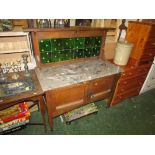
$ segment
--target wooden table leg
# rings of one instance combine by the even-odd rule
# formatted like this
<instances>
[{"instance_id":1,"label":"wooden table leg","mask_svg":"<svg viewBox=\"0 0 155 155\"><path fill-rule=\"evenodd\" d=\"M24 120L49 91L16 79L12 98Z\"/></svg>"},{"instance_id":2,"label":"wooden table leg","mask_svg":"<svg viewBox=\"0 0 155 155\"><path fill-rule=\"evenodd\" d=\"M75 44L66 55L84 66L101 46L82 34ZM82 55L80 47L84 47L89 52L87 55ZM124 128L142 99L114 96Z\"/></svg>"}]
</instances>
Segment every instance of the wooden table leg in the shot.
<instances>
[{"instance_id":1,"label":"wooden table leg","mask_svg":"<svg viewBox=\"0 0 155 155\"><path fill-rule=\"evenodd\" d=\"M46 124L46 120L45 116L46 110L46 106L44 101L43 96L39 96L40 112L41 111L43 122L45 130L46 131L47 131Z\"/></svg>"},{"instance_id":2,"label":"wooden table leg","mask_svg":"<svg viewBox=\"0 0 155 155\"><path fill-rule=\"evenodd\" d=\"M53 131L53 115L52 111L49 110L48 113L48 119L51 131ZM50 109L49 107L48 109ZM47 106L48 106L48 105L47 104Z\"/></svg>"}]
</instances>

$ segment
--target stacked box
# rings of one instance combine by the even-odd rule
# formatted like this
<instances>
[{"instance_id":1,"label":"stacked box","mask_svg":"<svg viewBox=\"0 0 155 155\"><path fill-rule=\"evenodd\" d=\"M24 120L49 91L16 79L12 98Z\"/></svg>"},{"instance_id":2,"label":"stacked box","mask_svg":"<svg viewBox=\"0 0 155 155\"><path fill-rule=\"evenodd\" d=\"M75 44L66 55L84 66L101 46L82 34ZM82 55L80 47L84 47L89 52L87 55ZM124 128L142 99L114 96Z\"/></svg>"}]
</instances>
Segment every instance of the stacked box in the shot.
<instances>
[{"instance_id":1,"label":"stacked box","mask_svg":"<svg viewBox=\"0 0 155 155\"><path fill-rule=\"evenodd\" d=\"M0 133L4 133L2 132L13 129L18 128L21 126L25 125L29 122L30 116L30 114L27 103L23 102L25 103L18 104L20 105L15 105L11 107L4 110L0 111Z\"/></svg>"}]
</instances>

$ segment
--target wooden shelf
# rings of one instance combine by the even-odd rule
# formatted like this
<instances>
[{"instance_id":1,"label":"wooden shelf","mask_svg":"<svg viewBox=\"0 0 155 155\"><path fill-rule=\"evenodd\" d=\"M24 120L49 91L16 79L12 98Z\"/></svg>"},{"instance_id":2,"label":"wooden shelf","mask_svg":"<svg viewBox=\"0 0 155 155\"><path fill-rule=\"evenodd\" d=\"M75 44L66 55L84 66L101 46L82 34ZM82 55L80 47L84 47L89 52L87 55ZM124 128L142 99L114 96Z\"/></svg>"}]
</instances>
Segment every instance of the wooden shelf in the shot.
<instances>
[{"instance_id":1,"label":"wooden shelf","mask_svg":"<svg viewBox=\"0 0 155 155\"><path fill-rule=\"evenodd\" d=\"M0 54L10 54L19 53L30 52L32 50L28 49L18 49L20 50L15 49L17 50L12 50L0 51Z\"/></svg>"}]
</instances>

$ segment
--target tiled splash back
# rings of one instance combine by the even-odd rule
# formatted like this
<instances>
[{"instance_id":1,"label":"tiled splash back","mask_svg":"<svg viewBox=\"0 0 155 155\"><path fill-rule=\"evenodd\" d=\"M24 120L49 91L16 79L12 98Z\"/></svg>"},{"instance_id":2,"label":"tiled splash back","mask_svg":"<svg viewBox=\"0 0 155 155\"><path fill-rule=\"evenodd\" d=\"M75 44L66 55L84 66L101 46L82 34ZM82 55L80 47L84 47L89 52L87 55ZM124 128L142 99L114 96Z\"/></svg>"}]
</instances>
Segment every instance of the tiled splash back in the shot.
<instances>
[{"instance_id":1,"label":"tiled splash back","mask_svg":"<svg viewBox=\"0 0 155 155\"><path fill-rule=\"evenodd\" d=\"M40 56L42 64L43 63L55 62L69 60L80 58L93 57L98 56L100 53L101 44L102 40L102 37L79 37L77 38L70 38L52 39L43 39L39 40Z\"/></svg>"}]
</instances>

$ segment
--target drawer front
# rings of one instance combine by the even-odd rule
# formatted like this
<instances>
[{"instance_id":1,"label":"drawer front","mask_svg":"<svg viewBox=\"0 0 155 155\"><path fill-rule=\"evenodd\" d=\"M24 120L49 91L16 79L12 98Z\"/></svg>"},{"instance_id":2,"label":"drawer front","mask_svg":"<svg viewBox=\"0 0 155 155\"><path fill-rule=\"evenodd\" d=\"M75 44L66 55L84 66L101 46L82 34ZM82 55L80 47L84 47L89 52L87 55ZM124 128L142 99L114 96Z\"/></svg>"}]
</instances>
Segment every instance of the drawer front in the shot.
<instances>
[{"instance_id":1,"label":"drawer front","mask_svg":"<svg viewBox=\"0 0 155 155\"><path fill-rule=\"evenodd\" d=\"M142 87L138 87L136 88L135 88L131 90L126 92L127 93L121 94L116 94L113 98L111 103L111 107L112 106L120 102L121 101L122 101L130 97L137 96L138 95L141 88Z\"/></svg>"},{"instance_id":2,"label":"drawer front","mask_svg":"<svg viewBox=\"0 0 155 155\"><path fill-rule=\"evenodd\" d=\"M140 61L144 61L151 60L153 61L155 54L155 49L146 49L148 50L144 50L143 54L141 56Z\"/></svg>"},{"instance_id":3,"label":"drawer front","mask_svg":"<svg viewBox=\"0 0 155 155\"><path fill-rule=\"evenodd\" d=\"M104 91L110 89L111 89L114 77L115 76L108 76L110 77L100 78L93 81L92 82L92 86L91 84L92 88L92 93L94 93Z\"/></svg>"},{"instance_id":4,"label":"drawer front","mask_svg":"<svg viewBox=\"0 0 155 155\"><path fill-rule=\"evenodd\" d=\"M151 26L151 29L149 34L149 38L155 37L155 26Z\"/></svg>"},{"instance_id":5,"label":"drawer front","mask_svg":"<svg viewBox=\"0 0 155 155\"><path fill-rule=\"evenodd\" d=\"M142 86L144 82L145 78L140 79L138 81L138 78L135 82L135 80L131 82L131 79L129 83L129 81L125 81L121 83L119 83L116 91L117 94L122 94L127 92L128 91L134 89L132 88L142 87Z\"/></svg>"},{"instance_id":6,"label":"drawer front","mask_svg":"<svg viewBox=\"0 0 155 155\"><path fill-rule=\"evenodd\" d=\"M55 106L65 105L69 104L70 105L75 104L75 102L82 102L80 103L84 102L85 94L85 85L83 84L76 84L78 85L74 85L66 87L56 89L51 91L53 101L52 101Z\"/></svg>"},{"instance_id":7,"label":"drawer front","mask_svg":"<svg viewBox=\"0 0 155 155\"><path fill-rule=\"evenodd\" d=\"M155 49L155 38L149 38L145 44L144 48L147 49Z\"/></svg>"},{"instance_id":8,"label":"drawer front","mask_svg":"<svg viewBox=\"0 0 155 155\"><path fill-rule=\"evenodd\" d=\"M88 99L90 96L90 100L93 102L95 101L104 99L108 95L110 94L113 83L114 78L114 74L113 76L106 77L104 78L100 78L96 80L92 81L91 85L87 93Z\"/></svg>"},{"instance_id":9,"label":"drawer front","mask_svg":"<svg viewBox=\"0 0 155 155\"><path fill-rule=\"evenodd\" d=\"M141 76L147 74L149 69L151 65L146 65L142 67L137 67L133 69L129 69L122 73L121 78L125 79L129 79L130 77L130 79L135 77L138 76L136 77Z\"/></svg>"},{"instance_id":10,"label":"drawer front","mask_svg":"<svg viewBox=\"0 0 155 155\"><path fill-rule=\"evenodd\" d=\"M125 79L121 78L118 82L118 86L122 86L129 85L132 83L136 83L137 82L138 84L138 80L140 83L140 81L144 81L146 78L147 74L145 72L144 74L139 76L135 76L134 78L130 79Z\"/></svg>"}]
</instances>

